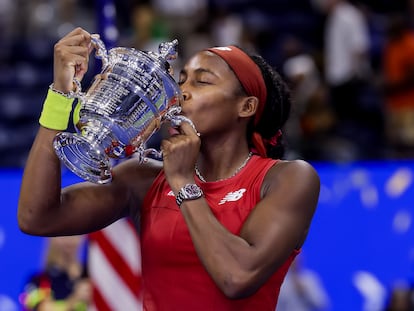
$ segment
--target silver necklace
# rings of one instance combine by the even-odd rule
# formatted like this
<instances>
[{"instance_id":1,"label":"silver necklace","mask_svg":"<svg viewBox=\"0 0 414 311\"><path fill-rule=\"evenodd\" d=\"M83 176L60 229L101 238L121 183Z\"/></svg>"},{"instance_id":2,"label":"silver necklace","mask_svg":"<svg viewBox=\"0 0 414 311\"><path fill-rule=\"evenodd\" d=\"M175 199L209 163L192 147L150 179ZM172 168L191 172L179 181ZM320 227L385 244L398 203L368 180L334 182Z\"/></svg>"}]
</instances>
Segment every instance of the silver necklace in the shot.
<instances>
[{"instance_id":1,"label":"silver necklace","mask_svg":"<svg viewBox=\"0 0 414 311\"><path fill-rule=\"evenodd\" d=\"M247 164L248 162L251 158L253 154L254 153L250 152L249 153L247 157L244 161L235 171L231 176L227 178L219 179L216 181L220 181L232 178L233 177L239 173ZM195 172L198 177L201 181L206 182L206 180L202 175L199 170L197 164L195 164Z\"/></svg>"}]
</instances>

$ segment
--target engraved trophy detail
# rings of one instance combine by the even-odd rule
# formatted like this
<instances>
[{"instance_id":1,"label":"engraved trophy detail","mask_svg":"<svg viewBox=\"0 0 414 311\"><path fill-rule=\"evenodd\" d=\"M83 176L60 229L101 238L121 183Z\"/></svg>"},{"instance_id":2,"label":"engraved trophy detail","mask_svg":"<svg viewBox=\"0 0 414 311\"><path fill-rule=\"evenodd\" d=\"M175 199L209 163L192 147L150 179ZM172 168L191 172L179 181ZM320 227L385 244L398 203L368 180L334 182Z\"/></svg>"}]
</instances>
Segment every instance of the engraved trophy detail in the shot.
<instances>
[{"instance_id":1,"label":"engraved trophy detail","mask_svg":"<svg viewBox=\"0 0 414 311\"><path fill-rule=\"evenodd\" d=\"M175 59L177 55L176 48L178 41L165 42L160 44L158 53L141 51L131 48L119 47L113 48L107 51L103 43L95 33L92 37L92 43L95 49L95 56L103 61L101 72L97 75L86 93L81 92L80 82L75 81L77 88L74 95L80 103L79 120L75 127L77 133L63 132L56 135L53 143L56 154L65 165L74 173L85 180L104 185L112 180L111 165L111 159L120 159L136 155L137 161L141 162L150 155L160 158L162 153L154 149L145 149L145 144L152 135L159 130L163 122L170 121L173 126L177 126L183 121L189 122L194 128L193 122L178 113L182 111L178 104L182 97L179 87L171 75L169 60Z\"/></svg>"}]
</instances>

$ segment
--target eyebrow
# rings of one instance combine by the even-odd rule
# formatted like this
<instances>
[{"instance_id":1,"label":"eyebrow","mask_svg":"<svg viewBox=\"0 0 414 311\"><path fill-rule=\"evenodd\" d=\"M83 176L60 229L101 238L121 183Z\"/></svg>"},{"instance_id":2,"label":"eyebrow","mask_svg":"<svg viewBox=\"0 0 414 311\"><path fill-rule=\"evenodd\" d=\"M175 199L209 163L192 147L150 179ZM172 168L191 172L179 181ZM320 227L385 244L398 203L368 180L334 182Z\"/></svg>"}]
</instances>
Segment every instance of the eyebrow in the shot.
<instances>
[{"instance_id":1,"label":"eyebrow","mask_svg":"<svg viewBox=\"0 0 414 311\"><path fill-rule=\"evenodd\" d=\"M213 75L217 77L219 76L209 69L203 68L196 68L198 69L194 70L195 74L208 73ZM182 69L179 74L181 75L182 74L187 75L187 71L188 70Z\"/></svg>"}]
</instances>

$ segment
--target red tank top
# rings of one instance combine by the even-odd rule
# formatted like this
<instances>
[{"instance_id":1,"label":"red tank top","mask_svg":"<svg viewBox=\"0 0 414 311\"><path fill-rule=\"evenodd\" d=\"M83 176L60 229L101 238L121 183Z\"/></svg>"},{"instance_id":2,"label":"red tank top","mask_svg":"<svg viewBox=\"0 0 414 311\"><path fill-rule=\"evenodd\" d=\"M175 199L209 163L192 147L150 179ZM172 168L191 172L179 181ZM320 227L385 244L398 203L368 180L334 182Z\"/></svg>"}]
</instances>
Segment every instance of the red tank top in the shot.
<instances>
[{"instance_id":1,"label":"red tank top","mask_svg":"<svg viewBox=\"0 0 414 311\"><path fill-rule=\"evenodd\" d=\"M289 267L298 252L294 251L288 259L256 293L246 298L234 300L226 297L215 284L203 266L196 253L184 219L175 202L175 198L162 171L154 182L144 201L141 217L142 266L143 288L143 302L145 311L195 310L200 311L239 311L248 310L262 311L266 310L274 311L282 282ZM261 187L265 174L275 164L276 160L262 158L258 156L253 156L245 167L235 176L229 179L215 182L202 182L195 176L196 182L202 189L209 205L217 219L233 234L238 234L245 220L260 198Z\"/></svg>"}]
</instances>

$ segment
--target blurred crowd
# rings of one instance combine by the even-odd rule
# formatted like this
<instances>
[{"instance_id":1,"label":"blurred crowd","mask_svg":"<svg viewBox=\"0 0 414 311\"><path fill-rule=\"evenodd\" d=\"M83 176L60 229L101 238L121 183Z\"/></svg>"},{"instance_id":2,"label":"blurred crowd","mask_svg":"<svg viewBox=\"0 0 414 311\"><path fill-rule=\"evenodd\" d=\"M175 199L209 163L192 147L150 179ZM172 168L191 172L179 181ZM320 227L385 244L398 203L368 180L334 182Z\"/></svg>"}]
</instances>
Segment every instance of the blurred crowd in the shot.
<instances>
[{"instance_id":1,"label":"blurred crowd","mask_svg":"<svg viewBox=\"0 0 414 311\"><path fill-rule=\"evenodd\" d=\"M414 0L399 1L375 0L360 1L330 0L197 0L115 0L116 18L116 44L144 50L156 50L160 42L178 38L180 59L173 66L179 66L183 60L197 50L210 46L235 44L263 55L285 78L292 90L293 106L291 118L284 130L284 138L287 148L286 158L305 158L312 161L331 161L340 162L377 159L410 159L414 153ZM22 167L33 139L46 89L52 81L53 45L60 37L79 25L91 33L100 31L99 6L112 1L106 0L85 1L75 0L0 0L0 167ZM92 69L84 82L94 75Z\"/></svg>"}]
</instances>

